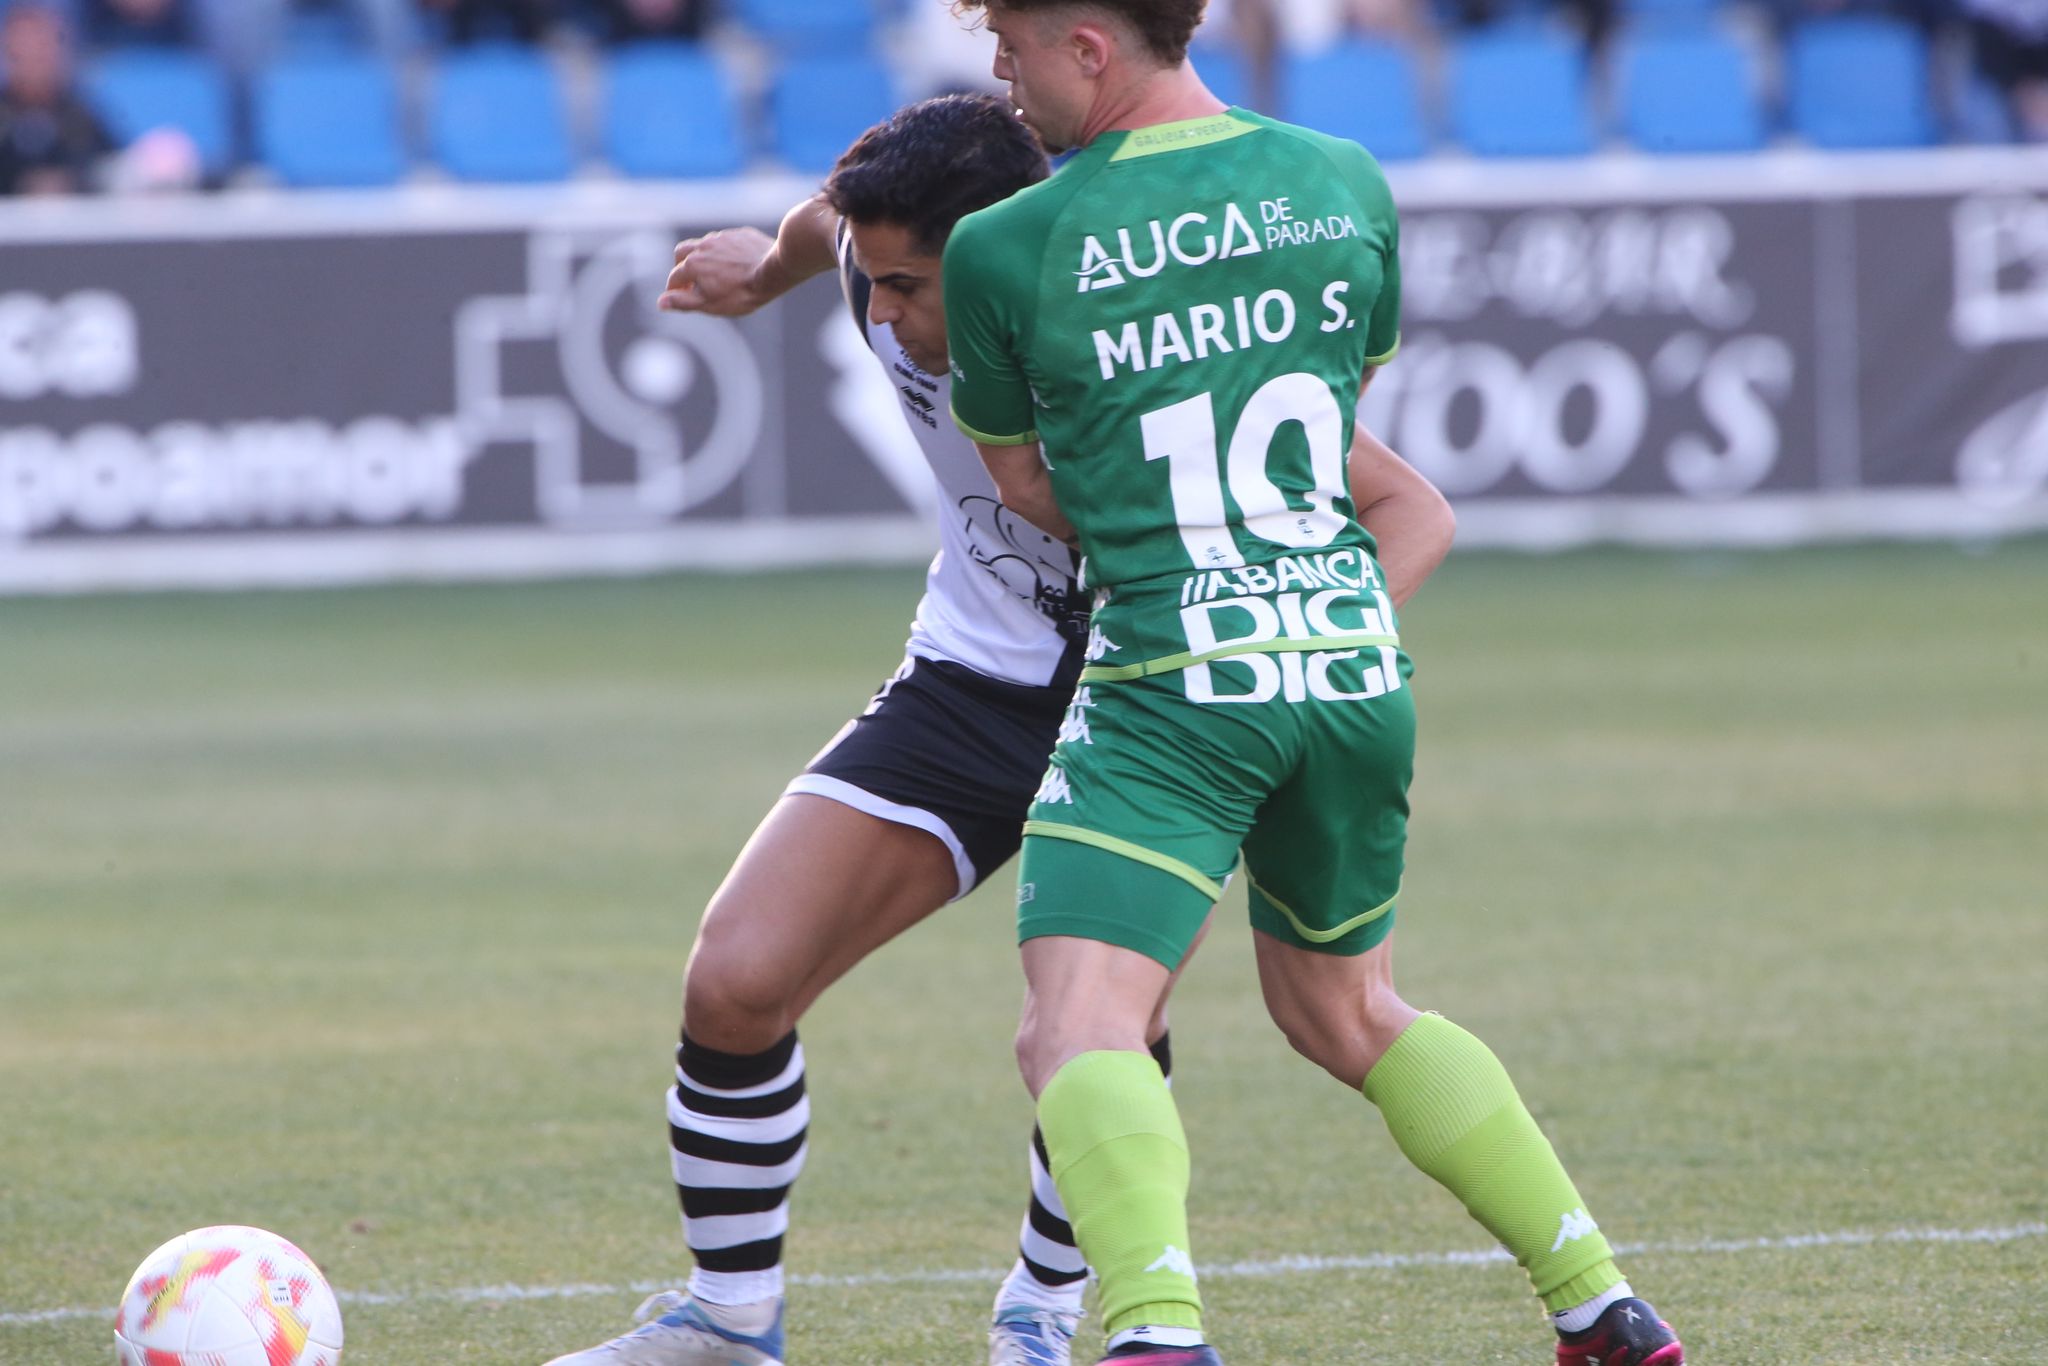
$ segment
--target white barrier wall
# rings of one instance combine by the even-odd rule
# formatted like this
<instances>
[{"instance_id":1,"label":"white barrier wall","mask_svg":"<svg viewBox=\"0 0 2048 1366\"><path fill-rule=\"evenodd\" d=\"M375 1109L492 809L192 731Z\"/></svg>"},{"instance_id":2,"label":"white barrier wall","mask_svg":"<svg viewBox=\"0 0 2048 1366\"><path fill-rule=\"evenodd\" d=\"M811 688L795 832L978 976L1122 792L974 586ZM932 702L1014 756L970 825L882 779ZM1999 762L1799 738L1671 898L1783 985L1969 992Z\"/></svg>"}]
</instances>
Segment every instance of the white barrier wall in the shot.
<instances>
[{"instance_id":1,"label":"white barrier wall","mask_svg":"<svg viewBox=\"0 0 2048 1366\"><path fill-rule=\"evenodd\" d=\"M804 183L697 184L0 203L0 592L498 576L921 558L929 553L930 489L900 422L901 403L856 337L835 289L821 280L757 317L729 322L653 311L675 239L716 225L775 222ZM1432 163L1392 172L1403 213L1404 347L1362 406L1365 420L1454 496L1464 545L1749 544L1867 536L1981 537L2048 527L2048 152L2009 151L1538 164Z\"/></svg>"}]
</instances>

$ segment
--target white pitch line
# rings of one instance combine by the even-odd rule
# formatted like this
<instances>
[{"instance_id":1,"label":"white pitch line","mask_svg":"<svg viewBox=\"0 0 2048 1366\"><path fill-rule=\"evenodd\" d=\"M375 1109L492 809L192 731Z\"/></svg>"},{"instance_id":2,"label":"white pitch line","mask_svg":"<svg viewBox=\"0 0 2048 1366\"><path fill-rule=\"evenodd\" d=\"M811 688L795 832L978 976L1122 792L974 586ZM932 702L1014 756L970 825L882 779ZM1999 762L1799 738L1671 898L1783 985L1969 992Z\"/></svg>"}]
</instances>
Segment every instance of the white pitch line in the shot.
<instances>
[{"instance_id":1,"label":"white pitch line","mask_svg":"<svg viewBox=\"0 0 2048 1366\"><path fill-rule=\"evenodd\" d=\"M1905 1244L1993 1244L2048 1237L2048 1221L1968 1229L1904 1228L1881 1231L1835 1231L1768 1237L1629 1244L1618 1245L1614 1251L1621 1256L1703 1255ZM1511 1260L1503 1248L1332 1256L1304 1255L1206 1265L1199 1269L1204 1277L1261 1279L1327 1272L1489 1265ZM403 1292L340 1291L337 1297L345 1305L389 1306L422 1303L497 1303L642 1294L675 1287L680 1277L618 1285L585 1283L533 1286L511 1284ZM999 1281L1006 1269L979 1268L848 1274L798 1274L788 1277L792 1285L836 1288ZM111 1307L0 1312L0 1326L29 1325L90 1318L111 1318Z\"/></svg>"}]
</instances>

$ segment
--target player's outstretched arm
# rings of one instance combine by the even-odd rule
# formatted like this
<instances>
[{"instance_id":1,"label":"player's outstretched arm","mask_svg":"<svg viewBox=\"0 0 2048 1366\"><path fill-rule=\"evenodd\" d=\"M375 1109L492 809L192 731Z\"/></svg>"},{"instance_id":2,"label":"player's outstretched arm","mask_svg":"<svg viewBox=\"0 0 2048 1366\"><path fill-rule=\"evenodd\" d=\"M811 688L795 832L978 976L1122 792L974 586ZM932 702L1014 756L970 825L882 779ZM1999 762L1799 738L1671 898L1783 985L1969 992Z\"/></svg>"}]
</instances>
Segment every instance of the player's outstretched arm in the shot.
<instances>
[{"instance_id":1,"label":"player's outstretched arm","mask_svg":"<svg viewBox=\"0 0 2048 1366\"><path fill-rule=\"evenodd\" d=\"M658 304L659 309L733 317L755 312L805 280L836 266L835 236L839 218L821 194L796 206L784 217L775 238L749 226L719 230L677 244L674 266Z\"/></svg>"},{"instance_id":2,"label":"player's outstretched arm","mask_svg":"<svg viewBox=\"0 0 2048 1366\"><path fill-rule=\"evenodd\" d=\"M1455 516L1450 505L1434 485L1360 424L1356 427L1350 455L1349 486L1360 523L1373 535L1390 596L1398 608L1407 602L1448 553L1455 533Z\"/></svg>"}]
</instances>

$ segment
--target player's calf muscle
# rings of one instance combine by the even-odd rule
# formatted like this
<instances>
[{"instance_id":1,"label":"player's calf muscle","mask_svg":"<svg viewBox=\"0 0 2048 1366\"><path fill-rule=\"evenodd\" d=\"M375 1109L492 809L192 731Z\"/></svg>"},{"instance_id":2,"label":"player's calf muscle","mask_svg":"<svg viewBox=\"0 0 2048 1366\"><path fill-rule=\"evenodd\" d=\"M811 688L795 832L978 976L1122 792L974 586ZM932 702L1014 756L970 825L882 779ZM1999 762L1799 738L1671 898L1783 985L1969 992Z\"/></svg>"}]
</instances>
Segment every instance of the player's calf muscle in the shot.
<instances>
[{"instance_id":1,"label":"player's calf muscle","mask_svg":"<svg viewBox=\"0 0 2048 1366\"><path fill-rule=\"evenodd\" d=\"M1028 1087L1036 1095L1062 1066L1081 1053L1099 1051L1144 1051L1170 976L1158 962L1119 946L1066 936L1049 936L1028 941L1023 950L1029 989L1016 1043L1018 1061Z\"/></svg>"},{"instance_id":2,"label":"player's calf muscle","mask_svg":"<svg viewBox=\"0 0 2048 1366\"><path fill-rule=\"evenodd\" d=\"M1392 980L1390 940L1355 958L1321 954L1278 943L1269 936L1255 933L1261 988L1268 1012L1294 1050L1348 1086L1358 1087L1376 1062L1420 1013L1397 995Z\"/></svg>"}]
</instances>

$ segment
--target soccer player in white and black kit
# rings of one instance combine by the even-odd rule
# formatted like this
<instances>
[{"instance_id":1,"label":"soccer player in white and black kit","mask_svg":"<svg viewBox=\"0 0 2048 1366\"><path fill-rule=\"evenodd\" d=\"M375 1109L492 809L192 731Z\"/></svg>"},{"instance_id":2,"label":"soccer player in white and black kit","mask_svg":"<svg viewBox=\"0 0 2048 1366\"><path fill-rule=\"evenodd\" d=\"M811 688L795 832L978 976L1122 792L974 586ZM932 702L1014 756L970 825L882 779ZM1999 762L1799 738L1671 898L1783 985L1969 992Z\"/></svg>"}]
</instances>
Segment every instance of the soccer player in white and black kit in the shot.
<instances>
[{"instance_id":1,"label":"soccer player in white and black kit","mask_svg":"<svg viewBox=\"0 0 2048 1366\"><path fill-rule=\"evenodd\" d=\"M875 949L988 878L1019 849L1023 822L1062 726L1087 644L1087 599L1072 550L1004 508L974 446L952 426L940 261L954 223L1049 174L1041 145L1006 106L988 97L948 96L909 107L864 134L840 160L820 195L790 211L775 237L744 227L682 242L662 307L731 317L755 311L811 276L836 268L855 321L898 394L940 491L940 540L900 669L789 786L752 837L705 913L687 969L675 1084L667 1096L672 1162L694 1267L686 1294L658 1295L642 1306L643 1327L549 1366L779 1366L784 1354L782 1249L791 1186L804 1163L808 1113L797 1021L822 991ZM1087 1273L1034 1134L1030 1199L1016 1262L999 1292L989 1340L992 1366L1067 1366ZM1362 430L1351 452L1351 492L1378 544L1391 596L1404 601L1441 559L1452 537L1451 511L1432 486ZM1149 1029L1155 1057L1170 1070L1163 996Z\"/></svg>"}]
</instances>

